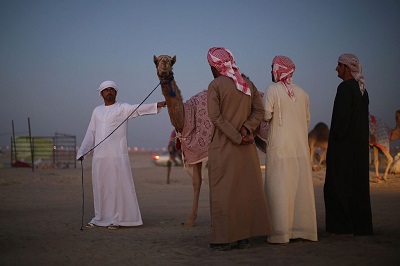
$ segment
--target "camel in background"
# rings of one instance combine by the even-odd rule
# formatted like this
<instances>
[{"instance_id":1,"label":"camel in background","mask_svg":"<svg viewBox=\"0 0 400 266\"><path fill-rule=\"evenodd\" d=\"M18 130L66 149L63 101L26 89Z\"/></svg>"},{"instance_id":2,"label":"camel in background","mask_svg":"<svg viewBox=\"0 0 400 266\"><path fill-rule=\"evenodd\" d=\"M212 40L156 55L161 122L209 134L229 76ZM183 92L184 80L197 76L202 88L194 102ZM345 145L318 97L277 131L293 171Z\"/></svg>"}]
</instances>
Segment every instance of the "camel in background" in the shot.
<instances>
[{"instance_id":1,"label":"camel in background","mask_svg":"<svg viewBox=\"0 0 400 266\"><path fill-rule=\"evenodd\" d=\"M166 184L170 184L170 177L172 165L176 166L178 163L177 158L182 158L181 150L178 147L177 149L176 140L176 132L177 131L173 130L170 136L170 138L168 144L168 148L169 159L167 163L167 179Z\"/></svg>"},{"instance_id":2,"label":"camel in background","mask_svg":"<svg viewBox=\"0 0 400 266\"><path fill-rule=\"evenodd\" d=\"M313 171L318 171L321 167L322 163L325 159L326 154L328 145L329 133L329 128L325 123L321 122L320 122L316 124L316 126L309 132L308 136L308 140L310 149L310 159ZM315 154L315 148L317 148L318 147L322 149L322 153L318 159L318 164L314 164L314 160L317 154Z\"/></svg>"},{"instance_id":3,"label":"camel in background","mask_svg":"<svg viewBox=\"0 0 400 266\"><path fill-rule=\"evenodd\" d=\"M160 81L162 93L167 103L167 108L171 123L175 127L176 133L177 144L181 147L186 169L186 165L192 166L192 173L188 172L192 178L194 194L192 209L188 219L182 226L189 227L194 226L197 217L199 196L202 182L202 166L208 158L208 148L211 138L212 130L213 126L208 116L207 103L207 91L205 90L193 96L184 103L180 90L175 81L173 71L173 66L176 61L176 56L172 57L165 55L161 55L156 58L155 54L153 60L156 66L157 71L157 75ZM258 143L264 143L256 139L259 135L262 139L266 138L268 126L265 121L260 124L258 135L254 137Z\"/></svg>"},{"instance_id":4,"label":"camel in background","mask_svg":"<svg viewBox=\"0 0 400 266\"><path fill-rule=\"evenodd\" d=\"M373 151L374 162L376 178L380 181L384 180L386 181L389 170L393 162L393 158L390 153L390 141L392 141L400 139L400 110L397 110L395 114L396 126L394 129L389 128L383 121L370 114L369 119L369 124L370 136L369 145L372 147ZM384 173L383 177L380 177L379 172L379 150L386 156L388 163Z\"/></svg>"},{"instance_id":5,"label":"camel in background","mask_svg":"<svg viewBox=\"0 0 400 266\"><path fill-rule=\"evenodd\" d=\"M400 174L400 152L394 157L394 161L391 167L390 172L390 173L395 174Z\"/></svg>"}]
</instances>

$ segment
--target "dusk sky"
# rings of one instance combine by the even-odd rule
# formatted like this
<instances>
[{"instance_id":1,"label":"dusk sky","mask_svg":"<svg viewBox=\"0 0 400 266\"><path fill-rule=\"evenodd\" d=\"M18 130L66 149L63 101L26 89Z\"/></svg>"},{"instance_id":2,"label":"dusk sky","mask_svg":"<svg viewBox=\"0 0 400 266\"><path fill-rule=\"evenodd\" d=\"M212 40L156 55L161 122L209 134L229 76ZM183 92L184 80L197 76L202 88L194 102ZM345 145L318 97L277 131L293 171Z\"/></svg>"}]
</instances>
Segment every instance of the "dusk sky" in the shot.
<instances>
[{"instance_id":1,"label":"dusk sky","mask_svg":"<svg viewBox=\"0 0 400 266\"><path fill-rule=\"evenodd\" d=\"M190 1L154 1L82 0L78 1L50 0L1 0L0 5L0 77L1 87L0 146L9 145L14 120L16 136L28 135L28 116L31 121L32 136L53 136L55 132L76 135L78 145L82 143L93 109L104 102L96 90L102 81L114 80L119 88L117 100L133 104L140 103L159 84L152 55L165 54L178 57L174 67L175 79L185 100L205 89L213 78L206 57L209 47L222 46L231 50L241 71L250 77L258 89L263 92L270 82L270 68L273 57L278 54L289 56L296 65L293 82L304 88L310 96L311 114L311 128L320 121L330 125L333 103L337 87L340 81L335 70L339 54L352 52L358 56L363 67L363 73L370 98L370 112L380 118L393 129L395 125L395 111L400 109L400 93L398 82L400 66L400 0L372 1L368 0L304 1L273 0L243 1ZM155 149L166 147L172 128L166 108L161 114L136 118L129 121L128 134L128 146ZM145 103L150 103L164 100L158 88Z\"/></svg>"}]
</instances>

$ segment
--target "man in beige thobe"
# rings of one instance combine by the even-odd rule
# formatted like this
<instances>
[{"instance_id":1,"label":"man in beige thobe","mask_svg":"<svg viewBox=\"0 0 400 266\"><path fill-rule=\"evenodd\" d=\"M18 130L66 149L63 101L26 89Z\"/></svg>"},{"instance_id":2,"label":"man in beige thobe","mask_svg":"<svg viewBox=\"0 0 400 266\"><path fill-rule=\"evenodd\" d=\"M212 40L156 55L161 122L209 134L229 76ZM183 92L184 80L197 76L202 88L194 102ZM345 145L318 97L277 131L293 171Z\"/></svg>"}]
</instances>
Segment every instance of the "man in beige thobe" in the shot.
<instances>
[{"instance_id":1,"label":"man in beige thobe","mask_svg":"<svg viewBox=\"0 0 400 266\"><path fill-rule=\"evenodd\" d=\"M242 77L236 65L232 54L229 50L219 47L214 47L208 51L208 61L215 79L209 84L207 96L208 100L208 114L214 126L211 142L209 148L209 165L210 203L212 226L212 241L209 247L219 250L228 250L234 247L245 248L249 247L249 238L253 236L268 235L271 231L267 206L263 189L263 183L259 159L254 142L253 133L259 125L264 113L262 102L257 89L251 81Z\"/></svg>"}]
</instances>

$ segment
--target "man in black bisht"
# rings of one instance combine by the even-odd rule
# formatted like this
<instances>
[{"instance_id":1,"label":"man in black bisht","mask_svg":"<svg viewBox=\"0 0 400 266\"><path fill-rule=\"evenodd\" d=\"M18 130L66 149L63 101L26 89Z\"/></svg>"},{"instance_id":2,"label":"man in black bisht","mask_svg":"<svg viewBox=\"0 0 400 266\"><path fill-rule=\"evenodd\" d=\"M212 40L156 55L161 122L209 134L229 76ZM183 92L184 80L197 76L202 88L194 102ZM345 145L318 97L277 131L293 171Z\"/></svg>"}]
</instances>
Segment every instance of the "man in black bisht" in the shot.
<instances>
[{"instance_id":1,"label":"man in black bisht","mask_svg":"<svg viewBox=\"0 0 400 266\"><path fill-rule=\"evenodd\" d=\"M356 235L373 235L369 180L369 123L368 119L369 111L369 99L367 91L364 87L364 80L361 66L357 57L352 54L344 54L339 57L336 69L339 78L343 80L338 87L334 103L330 131L326 163L327 163L326 175L324 187L324 195L326 215L326 230L329 235L342 235L350 237Z\"/></svg>"}]
</instances>

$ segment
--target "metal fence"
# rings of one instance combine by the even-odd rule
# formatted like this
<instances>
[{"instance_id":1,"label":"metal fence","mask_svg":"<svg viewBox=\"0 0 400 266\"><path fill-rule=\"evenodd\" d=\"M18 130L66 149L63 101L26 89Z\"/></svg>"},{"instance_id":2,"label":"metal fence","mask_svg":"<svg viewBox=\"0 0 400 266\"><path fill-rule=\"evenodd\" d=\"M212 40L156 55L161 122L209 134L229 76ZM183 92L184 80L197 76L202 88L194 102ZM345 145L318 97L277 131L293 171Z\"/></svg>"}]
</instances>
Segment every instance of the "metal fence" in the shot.
<instances>
[{"instance_id":1,"label":"metal fence","mask_svg":"<svg viewBox=\"0 0 400 266\"><path fill-rule=\"evenodd\" d=\"M57 133L51 137L40 136L38 137L20 136L15 138L11 137L11 165L16 167L21 166L36 168L69 168L73 167L76 168L76 136L65 134Z\"/></svg>"}]
</instances>

